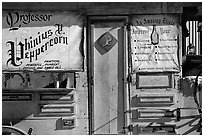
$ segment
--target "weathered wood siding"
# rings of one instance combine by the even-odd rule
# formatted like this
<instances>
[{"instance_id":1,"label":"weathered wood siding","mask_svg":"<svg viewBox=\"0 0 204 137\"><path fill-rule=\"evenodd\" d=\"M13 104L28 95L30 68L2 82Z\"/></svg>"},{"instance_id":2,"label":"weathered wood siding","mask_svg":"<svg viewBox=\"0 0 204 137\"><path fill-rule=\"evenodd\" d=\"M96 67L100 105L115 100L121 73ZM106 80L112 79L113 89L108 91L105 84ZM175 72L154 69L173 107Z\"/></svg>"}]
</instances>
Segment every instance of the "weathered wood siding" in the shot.
<instances>
[{"instance_id":1,"label":"weathered wood siding","mask_svg":"<svg viewBox=\"0 0 204 137\"><path fill-rule=\"evenodd\" d=\"M141 14L168 13L182 13L182 7L198 6L202 4L199 2L163 2L165 3L159 2L80 2L56 2L58 3L52 2L48 2L44 3L40 2L39 3L31 2L15 2L13 3L2 3L2 9L5 10L79 10L83 11L88 15L99 15L124 14Z\"/></svg>"}]
</instances>

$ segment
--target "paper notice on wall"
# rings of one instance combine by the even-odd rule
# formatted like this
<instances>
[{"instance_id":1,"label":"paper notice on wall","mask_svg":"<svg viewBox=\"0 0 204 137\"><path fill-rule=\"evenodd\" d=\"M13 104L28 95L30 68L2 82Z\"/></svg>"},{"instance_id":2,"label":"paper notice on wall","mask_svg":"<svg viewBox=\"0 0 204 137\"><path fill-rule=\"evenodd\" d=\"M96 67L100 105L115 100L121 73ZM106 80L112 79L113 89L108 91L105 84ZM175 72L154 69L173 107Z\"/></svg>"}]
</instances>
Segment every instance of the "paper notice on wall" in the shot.
<instances>
[{"instance_id":1,"label":"paper notice on wall","mask_svg":"<svg viewBox=\"0 0 204 137\"><path fill-rule=\"evenodd\" d=\"M179 20L177 16L163 15L142 15L138 16L134 16L132 19L131 34L131 39L132 59L132 63L133 71L136 72L154 72L175 71L173 72L179 71L178 53L179 41Z\"/></svg>"},{"instance_id":2,"label":"paper notice on wall","mask_svg":"<svg viewBox=\"0 0 204 137\"><path fill-rule=\"evenodd\" d=\"M57 12L41 11L37 12L23 11L3 11L2 20L3 29L2 32L2 56L3 54L2 63L2 70L38 70L42 71L75 70L83 70L83 58L82 54L83 52L82 48L83 44L83 30L84 24L83 15L79 13L74 12L62 11Z\"/></svg>"}]
</instances>

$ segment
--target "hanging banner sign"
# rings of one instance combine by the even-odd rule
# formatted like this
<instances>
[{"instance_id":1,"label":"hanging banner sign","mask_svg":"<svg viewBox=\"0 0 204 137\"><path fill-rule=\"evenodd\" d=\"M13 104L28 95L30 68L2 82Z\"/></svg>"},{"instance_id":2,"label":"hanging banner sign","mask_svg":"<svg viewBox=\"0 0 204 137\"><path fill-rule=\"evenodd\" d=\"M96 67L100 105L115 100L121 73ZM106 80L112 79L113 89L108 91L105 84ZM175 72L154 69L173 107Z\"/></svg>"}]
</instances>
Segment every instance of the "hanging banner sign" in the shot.
<instances>
[{"instance_id":1,"label":"hanging banner sign","mask_svg":"<svg viewBox=\"0 0 204 137\"><path fill-rule=\"evenodd\" d=\"M162 71L160 72L169 71L175 71L173 72L179 71L178 53L179 39L179 17L174 15L137 15L132 17L131 36L132 61L133 71L134 72L155 72Z\"/></svg>"},{"instance_id":2,"label":"hanging banner sign","mask_svg":"<svg viewBox=\"0 0 204 137\"><path fill-rule=\"evenodd\" d=\"M34 12L12 11L2 11L2 23L3 27L2 34L2 70L49 70L53 71L60 70L79 70L83 69L83 58L82 54L83 38L83 28L84 24L83 17L81 14L74 12L43 12Z\"/></svg>"}]
</instances>

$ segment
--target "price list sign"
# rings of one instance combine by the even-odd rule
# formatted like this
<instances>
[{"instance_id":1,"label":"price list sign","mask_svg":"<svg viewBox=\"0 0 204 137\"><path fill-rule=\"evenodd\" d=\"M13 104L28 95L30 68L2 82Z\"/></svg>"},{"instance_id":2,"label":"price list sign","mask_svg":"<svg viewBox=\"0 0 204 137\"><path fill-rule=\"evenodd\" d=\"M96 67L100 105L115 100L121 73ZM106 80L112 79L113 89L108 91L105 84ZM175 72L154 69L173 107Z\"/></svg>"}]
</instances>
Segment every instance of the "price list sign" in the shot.
<instances>
[{"instance_id":1,"label":"price list sign","mask_svg":"<svg viewBox=\"0 0 204 137\"><path fill-rule=\"evenodd\" d=\"M132 62L133 72L168 72L166 71L174 72L178 72L180 69L178 59L179 33L180 35L179 22L179 16L173 15L168 15L164 14L166 15L134 15L131 21L132 25L131 26L131 42L132 58Z\"/></svg>"}]
</instances>

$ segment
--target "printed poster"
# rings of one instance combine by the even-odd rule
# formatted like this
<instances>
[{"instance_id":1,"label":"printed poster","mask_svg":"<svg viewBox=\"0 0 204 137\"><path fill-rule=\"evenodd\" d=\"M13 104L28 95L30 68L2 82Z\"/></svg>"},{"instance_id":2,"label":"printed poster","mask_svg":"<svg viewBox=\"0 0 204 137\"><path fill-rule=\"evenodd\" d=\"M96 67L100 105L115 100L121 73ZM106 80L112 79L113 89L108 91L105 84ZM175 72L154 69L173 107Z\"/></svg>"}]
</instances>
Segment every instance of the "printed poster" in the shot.
<instances>
[{"instance_id":1,"label":"printed poster","mask_svg":"<svg viewBox=\"0 0 204 137\"><path fill-rule=\"evenodd\" d=\"M84 27L83 17L80 13L72 12L49 12L41 11L43 12L23 11L2 11L2 24L3 28L2 33L2 69L5 70L43 70L49 70L53 71L58 70L79 70L83 69L83 52L82 48L83 44L83 25Z\"/></svg>"},{"instance_id":2,"label":"printed poster","mask_svg":"<svg viewBox=\"0 0 204 137\"><path fill-rule=\"evenodd\" d=\"M131 35L131 42L132 58L132 62L133 72L160 72L169 71L178 72L179 70L178 54L179 40L179 20L178 16L172 15L137 15L132 18Z\"/></svg>"}]
</instances>

